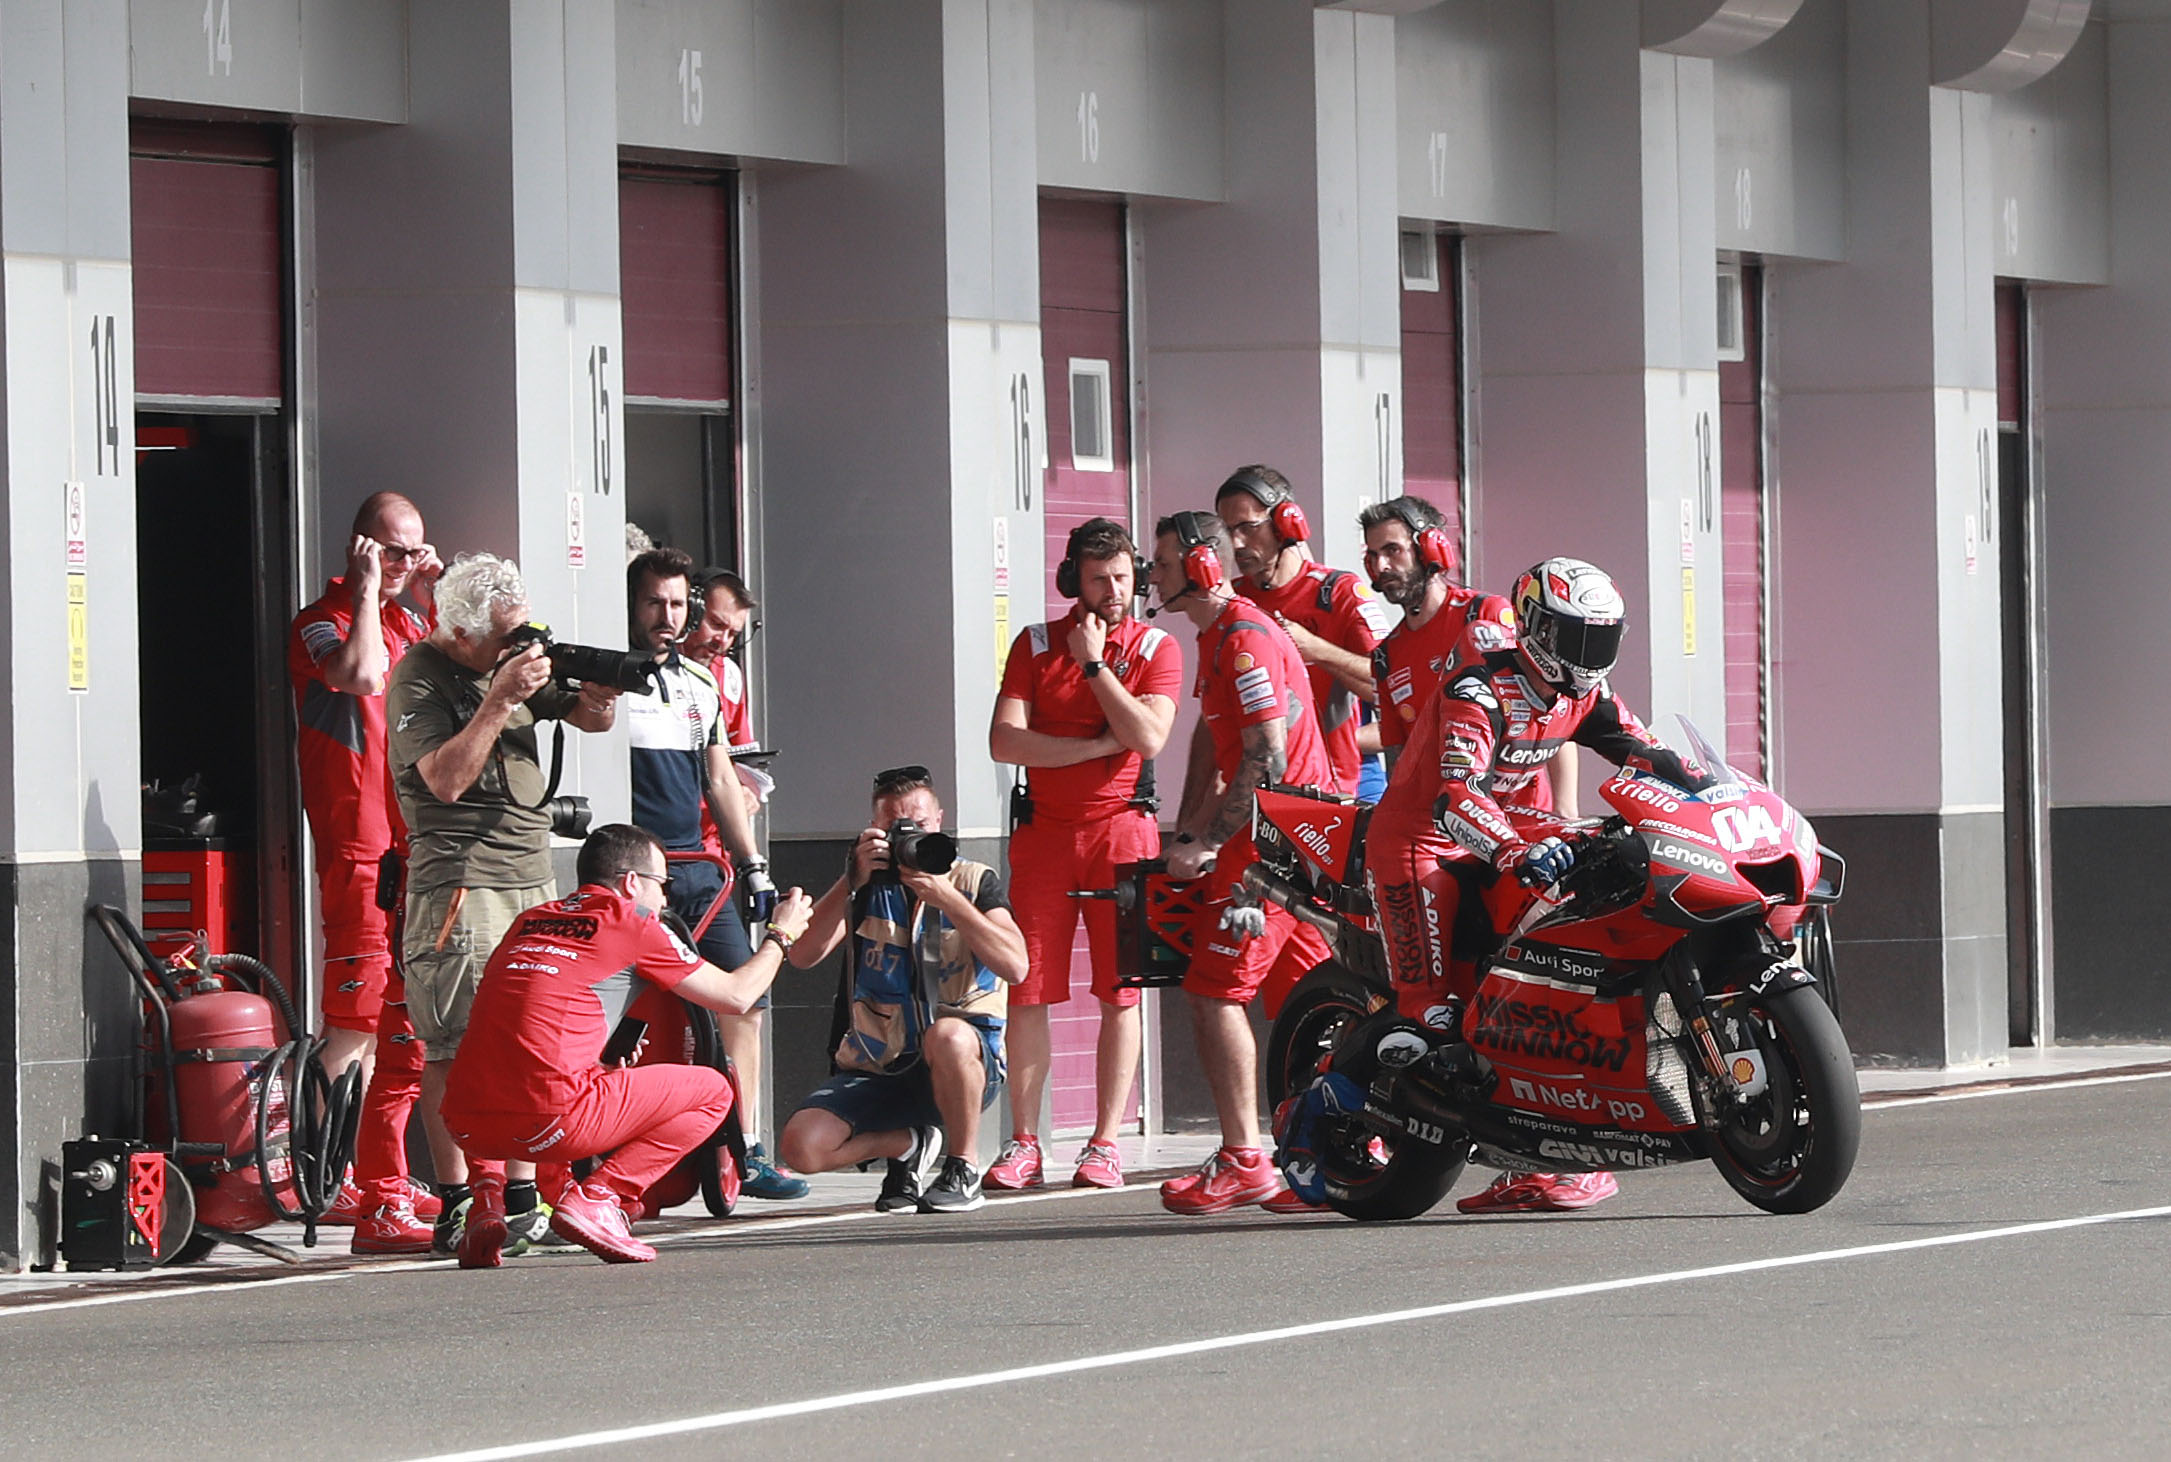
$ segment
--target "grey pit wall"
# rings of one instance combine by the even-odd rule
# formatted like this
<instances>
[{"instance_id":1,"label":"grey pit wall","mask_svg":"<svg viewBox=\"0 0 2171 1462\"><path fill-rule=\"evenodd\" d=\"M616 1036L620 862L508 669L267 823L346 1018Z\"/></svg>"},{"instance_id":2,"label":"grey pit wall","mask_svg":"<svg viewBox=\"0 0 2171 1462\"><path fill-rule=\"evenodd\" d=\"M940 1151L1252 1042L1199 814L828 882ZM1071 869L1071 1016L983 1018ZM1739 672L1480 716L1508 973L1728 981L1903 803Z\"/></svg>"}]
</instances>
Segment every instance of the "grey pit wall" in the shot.
<instances>
[{"instance_id":1,"label":"grey pit wall","mask_svg":"<svg viewBox=\"0 0 2171 1462\"><path fill-rule=\"evenodd\" d=\"M15 1218L0 1235L0 1267L51 1264L56 1216L42 1195L59 1166L63 1143L82 1135L134 1136L132 1075L139 1017L126 970L84 914L96 902L134 912L141 871L137 858L88 860L0 865L0 915L16 933L6 970L7 998L0 1002L0 1051L12 1052L17 1079L0 1087L0 1121L19 1136L16 1163L0 1171L0 1190Z\"/></svg>"},{"instance_id":2,"label":"grey pit wall","mask_svg":"<svg viewBox=\"0 0 2171 1462\"><path fill-rule=\"evenodd\" d=\"M2058 1037L2067 1041L2163 1041L2171 1038L2171 904L2164 887L2165 848L2171 847L2171 806L2053 807L2050 818L2052 885L2050 891Z\"/></svg>"}]
</instances>

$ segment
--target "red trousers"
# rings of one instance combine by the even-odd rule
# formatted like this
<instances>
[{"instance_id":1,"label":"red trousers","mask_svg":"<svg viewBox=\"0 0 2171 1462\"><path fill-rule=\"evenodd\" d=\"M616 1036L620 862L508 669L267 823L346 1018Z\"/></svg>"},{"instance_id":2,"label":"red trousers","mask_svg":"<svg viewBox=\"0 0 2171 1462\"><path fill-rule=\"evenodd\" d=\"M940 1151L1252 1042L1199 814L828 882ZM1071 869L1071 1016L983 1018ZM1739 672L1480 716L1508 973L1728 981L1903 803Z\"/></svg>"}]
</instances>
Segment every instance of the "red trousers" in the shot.
<instances>
[{"instance_id":1,"label":"red trousers","mask_svg":"<svg viewBox=\"0 0 2171 1462\"><path fill-rule=\"evenodd\" d=\"M395 969L388 974L377 1022L373 1074L363 1099L357 1130L353 1174L366 1213L405 1196L408 1171L406 1144L408 1121L419 1097L424 1052L406 1012L404 981Z\"/></svg>"},{"instance_id":2,"label":"red trousers","mask_svg":"<svg viewBox=\"0 0 2171 1462\"><path fill-rule=\"evenodd\" d=\"M455 1139L470 1157L499 1161L532 1161L538 1165L538 1186L547 1200L561 1192L573 1161L610 1153L587 1181L607 1185L631 1210L643 1193L687 1153L712 1138L732 1107L733 1091L727 1076L709 1067L664 1064L626 1069L599 1070L569 1110L561 1114L456 1112L448 1106L443 1113Z\"/></svg>"}]
</instances>

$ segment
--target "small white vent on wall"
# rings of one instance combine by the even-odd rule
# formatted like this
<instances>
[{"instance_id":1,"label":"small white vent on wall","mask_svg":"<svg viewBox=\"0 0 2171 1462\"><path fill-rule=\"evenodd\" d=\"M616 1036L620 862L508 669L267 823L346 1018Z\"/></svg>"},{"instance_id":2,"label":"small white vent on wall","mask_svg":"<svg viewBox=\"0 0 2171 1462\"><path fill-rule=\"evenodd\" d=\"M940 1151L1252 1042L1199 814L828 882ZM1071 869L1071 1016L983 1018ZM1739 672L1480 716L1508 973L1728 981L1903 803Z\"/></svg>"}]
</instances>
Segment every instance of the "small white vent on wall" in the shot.
<instances>
[{"instance_id":1,"label":"small white vent on wall","mask_svg":"<svg viewBox=\"0 0 2171 1462\"><path fill-rule=\"evenodd\" d=\"M1439 264L1440 251L1436 234L1430 231L1405 230L1400 233L1401 274L1403 289L1436 292L1440 289Z\"/></svg>"},{"instance_id":2,"label":"small white vent on wall","mask_svg":"<svg viewBox=\"0 0 2171 1462\"><path fill-rule=\"evenodd\" d=\"M1068 362L1071 433L1071 465L1075 470L1108 472L1114 470L1110 362L1105 360L1072 358Z\"/></svg>"},{"instance_id":3,"label":"small white vent on wall","mask_svg":"<svg viewBox=\"0 0 2171 1462\"><path fill-rule=\"evenodd\" d=\"M1720 263L1717 276L1717 359L1722 362L1739 362L1745 360L1743 281L1740 266L1734 263Z\"/></svg>"}]
</instances>

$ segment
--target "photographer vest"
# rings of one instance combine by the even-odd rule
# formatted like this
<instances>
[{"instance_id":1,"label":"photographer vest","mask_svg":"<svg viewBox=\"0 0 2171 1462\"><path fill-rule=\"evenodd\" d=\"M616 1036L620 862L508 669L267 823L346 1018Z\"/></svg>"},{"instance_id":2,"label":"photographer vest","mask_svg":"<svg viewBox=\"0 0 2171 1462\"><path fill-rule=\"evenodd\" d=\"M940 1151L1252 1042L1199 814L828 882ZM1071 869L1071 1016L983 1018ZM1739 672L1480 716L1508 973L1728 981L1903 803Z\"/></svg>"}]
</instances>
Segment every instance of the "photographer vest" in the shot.
<instances>
[{"instance_id":1,"label":"photographer vest","mask_svg":"<svg viewBox=\"0 0 2171 1462\"><path fill-rule=\"evenodd\" d=\"M850 942L852 991L849 1022L834 1056L839 1069L892 1074L908 1069L919 1058L923 1033L939 1017L954 1015L988 1031L1000 1032L1006 1020L1007 990L1002 979L976 958L964 936L945 916L920 904L898 883L871 883L852 897L854 922ZM977 902L987 866L960 858L946 876L964 897ZM999 1069L988 1074L991 1080L1003 1076Z\"/></svg>"}]
</instances>

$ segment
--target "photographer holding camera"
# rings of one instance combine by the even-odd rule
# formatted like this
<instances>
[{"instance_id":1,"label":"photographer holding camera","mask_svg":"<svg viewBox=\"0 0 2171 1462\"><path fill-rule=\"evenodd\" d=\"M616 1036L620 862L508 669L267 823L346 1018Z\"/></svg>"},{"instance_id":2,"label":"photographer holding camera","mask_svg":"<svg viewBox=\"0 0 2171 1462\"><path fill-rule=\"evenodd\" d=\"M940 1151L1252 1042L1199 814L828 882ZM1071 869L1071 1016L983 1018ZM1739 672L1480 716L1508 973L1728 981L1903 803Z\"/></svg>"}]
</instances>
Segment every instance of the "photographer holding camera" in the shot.
<instances>
[{"instance_id":1,"label":"photographer holding camera","mask_svg":"<svg viewBox=\"0 0 2171 1462\"><path fill-rule=\"evenodd\" d=\"M801 1173L832 1171L880 1158L889 1162L876 1207L882 1211L952 1212L977 1208L984 1202L977 1162L979 1117L1001 1091L1007 989L1027 976L1028 955L997 870L956 857L956 843L941 831L943 813L925 766L885 770L875 778L872 821L855 843L847 872L816 904L807 931L788 952L795 967L813 967L849 936L850 1013L832 1060L837 1071L789 1119L778 1142L781 1156ZM941 1128L945 1157L938 1177L923 1195L917 1179Z\"/></svg>"},{"instance_id":2,"label":"photographer holding camera","mask_svg":"<svg viewBox=\"0 0 2171 1462\"><path fill-rule=\"evenodd\" d=\"M610 653L547 645L547 633L528 623L527 593L517 565L491 554L458 557L437 584L438 625L395 667L387 691L390 765L410 841L402 947L410 1016L424 1049L422 1102L443 1203L433 1242L441 1253L456 1248L469 1201L466 1158L437 1121L447 1073L467 1023L474 992L489 956L519 913L556 895L549 844L555 818L534 729L540 720L560 720L586 732L610 730L625 676ZM516 1253L547 1231L549 1211L536 1197L532 1166L514 1165L508 1170L507 1209ZM571 664L616 683L582 680L576 692L558 682Z\"/></svg>"}]
</instances>

